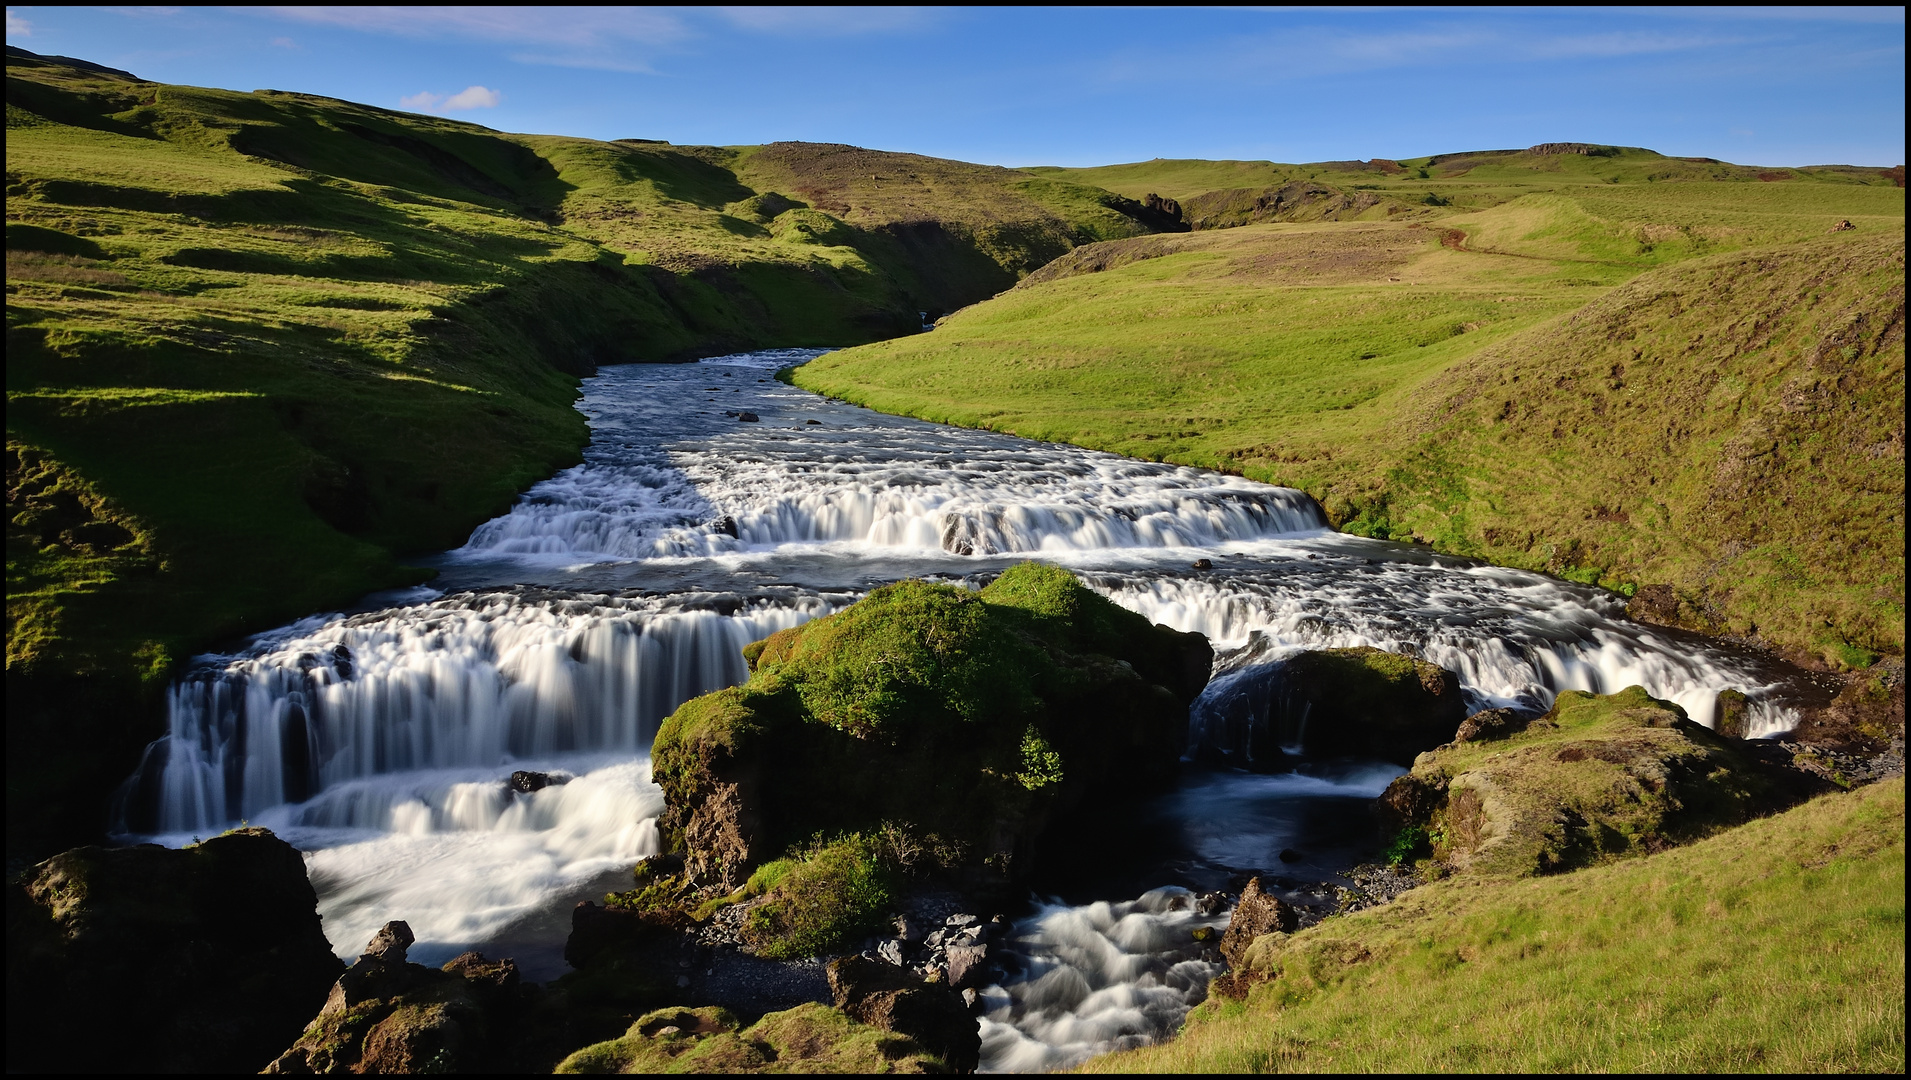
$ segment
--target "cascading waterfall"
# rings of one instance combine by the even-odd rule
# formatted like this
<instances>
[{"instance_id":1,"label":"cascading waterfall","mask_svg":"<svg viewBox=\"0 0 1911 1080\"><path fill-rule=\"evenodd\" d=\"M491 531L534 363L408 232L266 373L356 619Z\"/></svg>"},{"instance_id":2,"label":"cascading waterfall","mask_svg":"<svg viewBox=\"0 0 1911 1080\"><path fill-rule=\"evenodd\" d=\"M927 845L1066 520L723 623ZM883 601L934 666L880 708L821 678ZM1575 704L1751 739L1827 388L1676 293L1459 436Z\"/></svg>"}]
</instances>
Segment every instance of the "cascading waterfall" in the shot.
<instances>
[{"instance_id":1,"label":"cascading waterfall","mask_svg":"<svg viewBox=\"0 0 1911 1080\"><path fill-rule=\"evenodd\" d=\"M1191 739L1220 742L1209 729L1246 701L1264 723L1278 662L1302 650L1366 646L1417 656L1456 672L1470 711L1502 706L1543 712L1564 689L1610 694L1633 684L1682 706L1694 721L1711 727L1720 690L1737 689L1748 695L1748 723L1754 738L1791 729L1796 714L1772 699L1779 686L1746 658L1708 644L1675 638L1623 619L1623 605L1602 591L1515 570L1407 560L1381 562L1334 552L1323 574L1310 560L1289 560L1287 566L1245 567L1222 578L1193 579L1162 576L1087 575L1089 582L1117 602L1157 622L1206 634L1218 652L1216 678L1192 713Z\"/></svg>"},{"instance_id":2,"label":"cascading waterfall","mask_svg":"<svg viewBox=\"0 0 1911 1080\"><path fill-rule=\"evenodd\" d=\"M217 828L367 777L460 767L491 767L581 753L643 754L661 719L690 698L746 679L742 646L847 602L814 594L751 598L708 594L655 598L530 599L520 591L450 597L430 604L300 624L261 639L243 656L211 659L169 691L169 735L151 746L122 803L125 831L176 833ZM372 814L351 823L377 828L386 822Z\"/></svg>"},{"instance_id":3,"label":"cascading waterfall","mask_svg":"<svg viewBox=\"0 0 1911 1080\"><path fill-rule=\"evenodd\" d=\"M1596 589L1333 533L1307 495L1224 475L876 414L778 384L772 371L821 351L783 350L686 364L605 369L580 402L594 433L583 464L545 481L438 561L446 596L354 614L303 619L228 655L201 657L171 690L169 728L121 791L118 812L124 834L176 842L244 820L267 826L305 850L330 940L348 957L388 918L408 919L425 960L480 946L515 957L535 979L559 974L567 905L606 888L656 843L661 800L646 757L658 723L686 699L744 680L743 645L839 608L882 582L927 575L974 585L1030 554L1073 568L1101 593L1157 622L1206 634L1218 648L1216 679L1193 711L1192 738L1213 740L1242 716L1265 725L1279 663L1298 649L1366 645L1417 655L1457 672L1469 705L1543 709L1564 689L1612 691L1637 683L1708 724L1718 690L1747 692L1757 734L1786 730L1794 719L1756 661L1723 646L1631 624L1617 601ZM1195 913L1184 890L1156 889L1134 902L1042 907L1015 948L1025 963L986 996L985 1069L1050 1068L1157 1037L1176 1026L1214 972L1187 933L1225 918ZM1286 776L1206 780L1165 807L1202 859L1261 859L1298 836L1285 811L1315 798L1329 819L1377 793L1394 772L1356 764L1357 780Z\"/></svg>"}]
</instances>

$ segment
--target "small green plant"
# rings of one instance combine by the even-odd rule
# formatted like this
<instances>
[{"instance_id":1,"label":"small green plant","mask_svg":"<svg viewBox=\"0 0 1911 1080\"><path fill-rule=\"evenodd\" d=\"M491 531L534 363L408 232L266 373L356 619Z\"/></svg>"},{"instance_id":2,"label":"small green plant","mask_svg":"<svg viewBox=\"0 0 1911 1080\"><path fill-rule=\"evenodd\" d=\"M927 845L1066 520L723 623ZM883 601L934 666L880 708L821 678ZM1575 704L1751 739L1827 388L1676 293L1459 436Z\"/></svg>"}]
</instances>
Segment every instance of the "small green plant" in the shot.
<instances>
[{"instance_id":1,"label":"small green plant","mask_svg":"<svg viewBox=\"0 0 1911 1080\"><path fill-rule=\"evenodd\" d=\"M1431 851L1431 844L1427 830L1420 826L1409 826L1396 833L1383 852L1383 860L1389 867L1399 867L1410 863Z\"/></svg>"},{"instance_id":2,"label":"small green plant","mask_svg":"<svg viewBox=\"0 0 1911 1080\"><path fill-rule=\"evenodd\" d=\"M1063 781L1063 771L1061 758L1036 727L1032 724L1027 727L1022 739L1020 749L1022 769L1014 775L1018 783L1028 790L1033 791Z\"/></svg>"}]
</instances>

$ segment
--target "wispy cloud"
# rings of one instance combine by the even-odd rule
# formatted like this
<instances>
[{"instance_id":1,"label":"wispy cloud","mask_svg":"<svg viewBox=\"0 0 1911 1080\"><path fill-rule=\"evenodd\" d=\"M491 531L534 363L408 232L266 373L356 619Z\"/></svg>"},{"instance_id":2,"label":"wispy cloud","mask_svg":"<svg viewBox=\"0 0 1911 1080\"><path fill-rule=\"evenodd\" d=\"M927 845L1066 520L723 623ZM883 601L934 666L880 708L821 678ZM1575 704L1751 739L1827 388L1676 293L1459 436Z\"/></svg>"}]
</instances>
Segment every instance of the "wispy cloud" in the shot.
<instances>
[{"instance_id":1,"label":"wispy cloud","mask_svg":"<svg viewBox=\"0 0 1911 1080\"><path fill-rule=\"evenodd\" d=\"M298 49L299 47L295 41L290 37L280 36L271 39L270 44L276 47L290 49Z\"/></svg>"},{"instance_id":2,"label":"wispy cloud","mask_svg":"<svg viewBox=\"0 0 1911 1080\"><path fill-rule=\"evenodd\" d=\"M6 11L6 35L9 39L15 37L31 37L31 23L16 13L15 9L9 8Z\"/></svg>"},{"instance_id":3,"label":"wispy cloud","mask_svg":"<svg viewBox=\"0 0 1911 1080\"><path fill-rule=\"evenodd\" d=\"M494 108L502 102L503 94L477 84L451 95L438 94L427 91L400 98L400 106L408 110L423 112L445 112L464 111L480 108Z\"/></svg>"},{"instance_id":4,"label":"wispy cloud","mask_svg":"<svg viewBox=\"0 0 1911 1080\"><path fill-rule=\"evenodd\" d=\"M530 48L511 57L520 62L633 71L648 70L643 54L690 39L694 32L674 13L651 8L541 7L358 7L316 6L267 8L254 11L293 21L375 34L424 39L461 39L513 44Z\"/></svg>"},{"instance_id":5,"label":"wispy cloud","mask_svg":"<svg viewBox=\"0 0 1911 1080\"><path fill-rule=\"evenodd\" d=\"M835 37L916 32L933 27L943 20L944 13L937 9L918 7L890 7L792 6L788 7L722 7L713 9L722 19L738 29L769 35L809 37Z\"/></svg>"}]
</instances>

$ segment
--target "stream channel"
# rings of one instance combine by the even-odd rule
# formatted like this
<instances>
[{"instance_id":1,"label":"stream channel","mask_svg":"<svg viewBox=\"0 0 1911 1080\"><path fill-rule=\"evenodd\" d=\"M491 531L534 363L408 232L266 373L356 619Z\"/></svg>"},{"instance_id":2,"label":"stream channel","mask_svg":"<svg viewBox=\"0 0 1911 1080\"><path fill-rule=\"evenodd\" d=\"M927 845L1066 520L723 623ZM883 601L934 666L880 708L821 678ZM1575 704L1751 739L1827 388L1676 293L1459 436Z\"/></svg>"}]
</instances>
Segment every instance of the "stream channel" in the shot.
<instances>
[{"instance_id":1,"label":"stream channel","mask_svg":"<svg viewBox=\"0 0 1911 1080\"><path fill-rule=\"evenodd\" d=\"M1627 621L1620 600L1599 589L1333 532L1307 495L1221 474L879 414L776 383L773 373L823 350L773 350L684 364L615 366L586 381L580 407L594 430L584 463L543 482L441 557L434 587L367 597L357 610L311 616L195 662L170 691L170 726L118 797L120 839L181 845L243 822L267 827L305 852L329 940L349 960L386 920L406 919L417 936L412 959L436 965L469 948L514 958L533 981L558 977L571 906L627 885L630 866L657 849L661 792L649 781L647 751L660 721L688 698L745 680L744 644L846 606L880 583L919 577L979 587L1014 563L1036 557L1074 570L1088 586L1154 621L1207 635L1216 650L1215 679L1191 712L1189 760L1176 790L1122 807L1078 868L1045 882L1016 918L1006 976L985 992L983 1069L1032 1072L1171 1034L1220 968L1191 943L1195 926L1225 926L1226 911L1201 915L1190 900L1246 870L1267 869L1292 884L1327 881L1379 848L1369 805L1401 769L1378 761L1308 761L1276 775L1195 766L1191 756L1202 740L1224 745L1247 728L1279 743L1292 736L1268 725L1270 672L1299 649L1368 645L1418 655L1457 672L1469 710L1509 705L1541 711L1564 689L1612 692L1637 683L1709 725L1719 689L1748 693L1755 736L1791 728L1775 674L1753 653ZM505 781L517 769L572 778L531 793L514 793Z\"/></svg>"}]
</instances>

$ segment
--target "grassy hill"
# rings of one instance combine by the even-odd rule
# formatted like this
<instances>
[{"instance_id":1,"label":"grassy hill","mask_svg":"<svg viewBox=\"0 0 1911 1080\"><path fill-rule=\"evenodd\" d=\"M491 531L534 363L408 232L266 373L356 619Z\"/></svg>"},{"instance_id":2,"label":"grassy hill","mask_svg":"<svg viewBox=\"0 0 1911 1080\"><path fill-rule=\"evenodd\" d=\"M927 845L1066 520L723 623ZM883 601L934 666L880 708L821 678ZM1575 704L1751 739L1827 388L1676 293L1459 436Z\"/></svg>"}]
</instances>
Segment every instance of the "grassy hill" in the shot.
<instances>
[{"instance_id":1,"label":"grassy hill","mask_svg":"<svg viewBox=\"0 0 1911 1080\"><path fill-rule=\"evenodd\" d=\"M1420 887L1381 908L1328 920L1285 943L1276 977L1254 988L1244 1003L1213 999L1195 1012L1180 1037L1160 1046L1095 1059L1086 1072L1898 1072L1904 1065L1904 785L1901 777L1849 793L1835 794L1680 849L1562 875L1511 881L1450 880Z\"/></svg>"},{"instance_id":2,"label":"grassy hill","mask_svg":"<svg viewBox=\"0 0 1911 1080\"><path fill-rule=\"evenodd\" d=\"M86 836L108 787L157 728L157 698L177 660L220 639L419 578L402 557L455 544L532 482L576 461L588 430L572 407L578 380L600 363L683 359L754 347L853 344L917 331L922 311L940 313L985 299L1076 244L1145 234L1157 225L1137 203L1095 188L958 162L806 143L724 148L509 135L478 126L287 92L242 93L149 83L125 72L8 49L7 364L9 839L67 820Z\"/></svg>"},{"instance_id":3,"label":"grassy hill","mask_svg":"<svg viewBox=\"0 0 1911 1080\"><path fill-rule=\"evenodd\" d=\"M1230 471L1309 490L1340 527L1599 583L1631 594L1652 585L1656 618L1838 657L1903 649L1903 188L1880 170L1818 169L1767 182L1754 170L1624 152L1615 157L1529 153L1431 159L1434 179L1397 180L1446 200L1389 215L1378 203L1352 220L1277 221L1083 246L1003 295L947 319L935 333L833 353L797 371L797 384L881 409Z\"/></svg>"}]
</instances>

